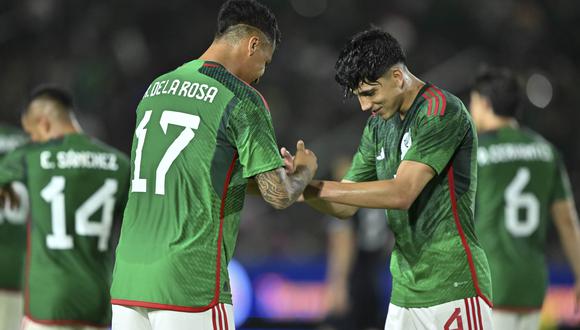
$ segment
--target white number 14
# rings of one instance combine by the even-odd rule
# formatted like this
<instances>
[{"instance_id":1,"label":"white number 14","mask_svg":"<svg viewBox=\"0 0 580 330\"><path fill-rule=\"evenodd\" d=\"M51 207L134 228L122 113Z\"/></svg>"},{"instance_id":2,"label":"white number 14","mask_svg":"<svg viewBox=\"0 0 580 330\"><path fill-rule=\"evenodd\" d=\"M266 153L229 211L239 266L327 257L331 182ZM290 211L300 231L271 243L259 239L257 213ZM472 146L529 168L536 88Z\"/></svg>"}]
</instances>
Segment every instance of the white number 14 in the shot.
<instances>
[{"instance_id":1,"label":"white number 14","mask_svg":"<svg viewBox=\"0 0 580 330\"><path fill-rule=\"evenodd\" d=\"M113 214L115 203L115 194L118 188L118 182L114 179L106 179L104 184L83 203L75 212L75 231L78 235L98 237L98 251L107 251L113 218ZM41 197L51 205L52 233L46 236L46 246L51 249L62 250L72 249L74 245L72 236L66 233L66 213L65 196L64 192L66 183L65 177L61 176L54 176L48 184L41 190ZM92 222L88 219L102 207L101 222Z\"/></svg>"},{"instance_id":2,"label":"white number 14","mask_svg":"<svg viewBox=\"0 0 580 330\"><path fill-rule=\"evenodd\" d=\"M155 180L155 194L161 195L165 195L165 178L170 166L195 136L194 130L198 128L200 123L200 116L165 110L162 114L160 120L160 125L164 133L167 134L168 124L184 127L184 129L181 133L169 147L162 158L156 170ZM144 144L147 132L146 127L151 117L152 110L145 111L145 113L136 130L137 145L135 154L134 169L134 176L132 180L131 189L132 192L146 192L147 188L147 179L140 178L140 169Z\"/></svg>"}]
</instances>

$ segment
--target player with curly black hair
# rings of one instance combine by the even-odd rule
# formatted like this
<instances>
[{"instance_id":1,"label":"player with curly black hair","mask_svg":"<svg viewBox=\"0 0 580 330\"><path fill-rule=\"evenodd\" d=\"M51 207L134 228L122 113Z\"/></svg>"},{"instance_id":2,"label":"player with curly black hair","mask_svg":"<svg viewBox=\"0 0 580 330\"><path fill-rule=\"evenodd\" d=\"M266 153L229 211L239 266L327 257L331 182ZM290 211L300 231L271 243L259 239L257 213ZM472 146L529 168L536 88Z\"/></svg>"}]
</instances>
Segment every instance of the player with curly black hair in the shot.
<instances>
[{"instance_id":1,"label":"player with curly black hair","mask_svg":"<svg viewBox=\"0 0 580 330\"><path fill-rule=\"evenodd\" d=\"M398 42L393 36L375 27L354 36L343 48L336 64L336 80L345 90L345 95L356 95L363 112L371 112L351 167L341 182L325 181L314 181L305 192L305 201L319 211L343 218L350 218L359 207L386 209L390 226L397 238L391 261L393 288L385 329L420 329L491 328L491 287L489 269L485 255L474 232L474 203L477 178L476 167L477 136L470 116L462 102L454 95L414 76L407 67L405 55Z\"/></svg>"},{"instance_id":2,"label":"player with curly black hair","mask_svg":"<svg viewBox=\"0 0 580 330\"><path fill-rule=\"evenodd\" d=\"M227 266L233 256L246 189L251 181L265 200L275 208L283 209L295 202L315 173L317 166L316 156L298 143L298 156L294 163L300 170L287 175L279 152L268 106L262 95L250 85L262 76L280 40L280 33L274 15L265 7L254 0L230 0L223 5L218 16L218 28L213 43L200 57L154 79L145 93L136 110L137 122L131 156L134 172L117 251L111 291L113 310L113 330L146 329L235 329L230 283Z\"/></svg>"}]
</instances>

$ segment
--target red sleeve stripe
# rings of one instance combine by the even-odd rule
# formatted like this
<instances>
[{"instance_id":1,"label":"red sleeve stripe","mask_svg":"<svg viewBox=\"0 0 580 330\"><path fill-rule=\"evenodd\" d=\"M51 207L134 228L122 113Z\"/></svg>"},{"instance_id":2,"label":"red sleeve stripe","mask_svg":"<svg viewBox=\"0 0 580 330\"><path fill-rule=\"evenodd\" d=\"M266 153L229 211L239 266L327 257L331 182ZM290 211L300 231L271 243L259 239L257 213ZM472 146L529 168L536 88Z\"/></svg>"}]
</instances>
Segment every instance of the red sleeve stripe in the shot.
<instances>
[{"instance_id":1,"label":"red sleeve stripe","mask_svg":"<svg viewBox=\"0 0 580 330\"><path fill-rule=\"evenodd\" d=\"M447 101L446 103L446 98L442 91L438 88L433 86L429 87L438 94L441 99L442 105L440 109L440 116L443 116L445 112Z\"/></svg>"},{"instance_id":2,"label":"red sleeve stripe","mask_svg":"<svg viewBox=\"0 0 580 330\"><path fill-rule=\"evenodd\" d=\"M220 65L214 63L210 63L206 62L202 65L205 67L212 67L210 68L220 67Z\"/></svg>"},{"instance_id":3,"label":"red sleeve stripe","mask_svg":"<svg viewBox=\"0 0 580 330\"><path fill-rule=\"evenodd\" d=\"M439 99L435 93L432 89L432 87L430 87L425 91L428 92L431 96L430 98L431 102L435 102L435 106L434 110L432 114L435 115L437 115L439 111L440 105ZM427 114L430 115L430 113Z\"/></svg>"},{"instance_id":4,"label":"red sleeve stripe","mask_svg":"<svg viewBox=\"0 0 580 330\"><path fill-rule=\"evenodd\" d=\"M428 103L428 110L427 115L429 116L431 115L432 107L431 97L426 95L428 94L427 93L423 93L423 95L422 95Z\"/></svg>"}]
</instances>

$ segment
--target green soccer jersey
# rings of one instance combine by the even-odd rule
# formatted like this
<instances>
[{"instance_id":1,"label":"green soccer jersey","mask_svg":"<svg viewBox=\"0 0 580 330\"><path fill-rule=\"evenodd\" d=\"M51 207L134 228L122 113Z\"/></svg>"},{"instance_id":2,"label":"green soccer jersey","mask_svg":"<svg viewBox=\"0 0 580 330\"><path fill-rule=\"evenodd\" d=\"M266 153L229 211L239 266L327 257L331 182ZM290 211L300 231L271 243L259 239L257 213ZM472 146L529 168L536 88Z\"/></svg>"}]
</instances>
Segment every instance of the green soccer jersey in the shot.
<instances>
[{"instance_id":1,"label":"green soccer jersey","mask_svg":"<svg viewBox=\"0 0 580 330\"><path fill-rule=\"evenodd\" d=\"M0 290L19 291L21 288L26 236L25 224L28 213L28 195L26 187L20 182L13 182L11 185L13 190L17 193L21 201L20 207L16 208L6 205L0 209ZM24 144L28 141L26 134L19 130L10 126L0 125L0 159L8 152Z\"/></svg>"},{"instance_id":2,"label":"green soccer jersey","mask_svg":"<svg viewBox=\"0 0 580 330\"><path fill-rule=\"evenodd\" d=\"M491 270L495 306L501 308L528 309L541 309L547 285L547 273L545 261L546 238L549 222L551 205L556 201L572 198L568 177L558 154L553 147L539 135L529 130L506 127L495 131L482 134L478 151L479 177L475 216L477 233L488 258Z\"/></svg>"},{"instance_id":3,"label":"green soccer jersey","mask_svg":"<svg viewBox=\"0 0 580 330\"><path fill-rule=\"evenodd\" d=\"M5 156L0 163L0 185L17 179L25 183L29 191L31 212L27 228L27 248L25 278L25 313L28 317L41 323L54 324L83 324L99 326L108 326L111 315L109 289L112 270L112 248L109 243L115 212L124 206L129 185L129 161L123 154L83 134L69 134L42 144L35 143L24 146Z\"/></svg>"},{"instance_id":4,"label":"green soccer jersey","mask_svg":"<svg viewBox=\"0 0 580 330\"><path fill-rule=\"evenodd\" d=\"M477 139L471 119L464 105L456 96L427 83L421 90L403 120L397 115L386 121L379 117L369 118L352 166L344 179L359 182L390 179L394 178L401 161L416 161L430 166L436 174L419 195L409 210L387 210L389 225L397 238L391 260L393 287L391 304L407 308L428 307L468 297L479 296L488 302L491 297L491 285L487 260L474 232L473 211L476 186L477 168L476 157Z\"/></svg>"},{"instance_id":5,"label":"green soccer jersey","mask_svg":"<svg viewBox=\"0 0 580 330\"><path fill-rule=\"evenodd\" d=\"M231 303L227 266L233 255L248 178L284 166L279 154L270 114L265 101L257 91L234 76L217 63L194 60L154 80L151 84L137 108L137 124L132 150L132 182L117 251L111 294L115 304L194 312L206 310L218 303Z\"/></svg>"}]
</instances>

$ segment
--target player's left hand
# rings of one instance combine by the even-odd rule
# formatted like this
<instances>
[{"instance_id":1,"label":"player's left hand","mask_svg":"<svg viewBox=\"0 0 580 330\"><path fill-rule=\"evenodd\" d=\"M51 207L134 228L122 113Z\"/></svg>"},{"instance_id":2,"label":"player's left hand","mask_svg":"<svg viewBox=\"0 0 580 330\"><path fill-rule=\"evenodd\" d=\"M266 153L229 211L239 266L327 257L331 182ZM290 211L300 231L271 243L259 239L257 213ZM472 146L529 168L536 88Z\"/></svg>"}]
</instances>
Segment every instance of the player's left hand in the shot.
<instances>
[{"instance_id":1,"label":"player's left hand","mask_svg":"<svg viewBox=\"0 0 580 330\"><path fill-rule=\"evenodd\" d=\"M294 163L294 156L284 147L283 146L280 150L281 156L283 157L284 161L284 166L287 174L293 174L295 170Z\"/></svg>"}]
</instances>

